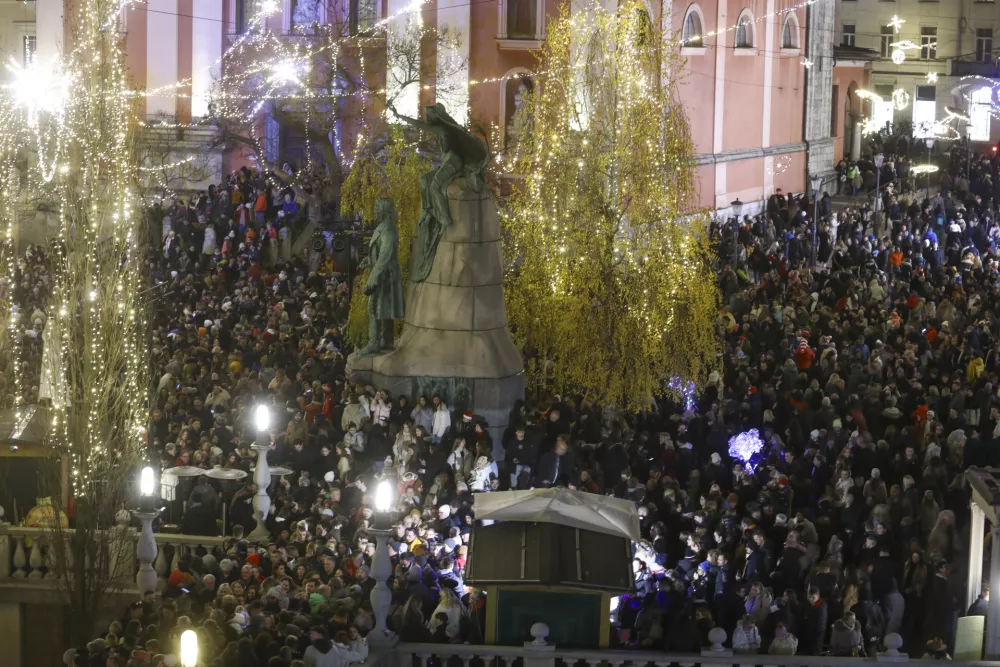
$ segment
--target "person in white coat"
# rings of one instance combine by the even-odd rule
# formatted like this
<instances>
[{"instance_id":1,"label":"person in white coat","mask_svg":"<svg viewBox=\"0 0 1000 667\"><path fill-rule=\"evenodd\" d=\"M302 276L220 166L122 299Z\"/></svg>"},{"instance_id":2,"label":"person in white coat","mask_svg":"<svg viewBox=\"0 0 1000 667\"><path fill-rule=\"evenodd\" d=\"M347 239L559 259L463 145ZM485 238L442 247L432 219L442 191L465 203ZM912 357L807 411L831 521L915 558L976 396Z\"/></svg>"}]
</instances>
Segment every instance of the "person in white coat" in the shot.
<instances>
[{"instance_id":1,"label":"person in white coat","mask_svg":"<svg viewBox=\"0 0 1000 667\"><path fill-rule=\"evenodd\" d=\"M360 638L355 628L350 628L347 632L341 631L336 634L333 641L320 632L315 630L309 633L312 644L304 651L303 660L307 667L345 667L352 663L364 662L368 656L368 646L364 639Z\"/></svg>"},{"instance_id":2,"label":"person in white coat","mask_svg":"<svg viewBox=\"0 0 1000 667\"><path fill-rule=\"evenodd\" d=\"M216 248L216 234L214 226L210 224L205 226L204 234L204 238L202 250L202 254L207 255L214 255Z\"/></svg>"},{"instance_id":3,"label":"person in white coat","mask_svg":"<svg viewBox=\"0 0 1000 667\"><path fill-rule=\"evenodd\" d=\"M734 629L732 639L732 648L734 653L756 653L759 649L761 644L761 640L759 632L756 626L756 621L752 615L748 614L743 617L740 624Z\"/></svg>"},{"instance_id":4,"label":"person in white coat","mask_svg":"<svg viewBox=\"0 0 1000 667\"><path fill-rule=\"evenodd\" d=\"M451 417L448 407L441 399L439 395L434 395L432 401L434 408L432 427L432 438L434 442L441 442L442 438L446 435L451 426Z\"/></svg>"}]
</instances>

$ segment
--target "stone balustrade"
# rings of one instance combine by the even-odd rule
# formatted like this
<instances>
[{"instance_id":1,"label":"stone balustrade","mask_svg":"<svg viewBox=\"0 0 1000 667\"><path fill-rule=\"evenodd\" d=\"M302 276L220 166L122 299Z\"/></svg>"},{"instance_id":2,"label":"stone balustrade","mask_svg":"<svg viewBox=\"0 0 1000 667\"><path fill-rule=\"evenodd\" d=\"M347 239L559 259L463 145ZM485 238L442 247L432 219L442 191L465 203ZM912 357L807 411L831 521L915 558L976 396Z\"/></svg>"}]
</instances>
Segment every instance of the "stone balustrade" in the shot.
<instances>
[{"instance_id":1,"label":"stone balustrade","mask_svg":"<svg viewBox=\"0 0 1000 667\"><path fill-rule=\"evenodd\" d=\"M899 651L903 639L897 634L887 635L884 640L887 650L871 657L854 657L775 655L754 653L740 654L721 647L727 636L722 628L715 628L709 636L715 647L705 649L699 654L675 654L662 652L600 649L588 650L561 649L545 642L548 630L544 624L538 623L531 628L535 641L526 641L523 646L496 646L449 644L412 644L402 643L378 651L365 662L372 667L716 667L874 667L874 663L891 662L908 662L911 658ZM949 666L978 667L992 663L951 661Z\"/></svg>"},{"instance_id":2,"label":"stone balustrade","mask_svg":"<svg viewBox=\"0 0 1000 667\"><path fill-rule=\"evenodd\" d=\"M0 525L0 584L56 585L60 572L73 572L73 555L76 550L69 548L76 536L73 530L60 531L46 528L28 528ZM121 526L94 534L94 548L86 550L87 568L100 567L102 575L110 586L128 590L136 588L136 575L139 565L135 550L139 532L131 527ZM194 552L200 547L207 549L222 545L225 538L156 533L157 557L153 564L158 580L158 588L162 589L170 573L184 554ZM61 560L60 547L66 552Z\"/></svg>"}]
</instances>

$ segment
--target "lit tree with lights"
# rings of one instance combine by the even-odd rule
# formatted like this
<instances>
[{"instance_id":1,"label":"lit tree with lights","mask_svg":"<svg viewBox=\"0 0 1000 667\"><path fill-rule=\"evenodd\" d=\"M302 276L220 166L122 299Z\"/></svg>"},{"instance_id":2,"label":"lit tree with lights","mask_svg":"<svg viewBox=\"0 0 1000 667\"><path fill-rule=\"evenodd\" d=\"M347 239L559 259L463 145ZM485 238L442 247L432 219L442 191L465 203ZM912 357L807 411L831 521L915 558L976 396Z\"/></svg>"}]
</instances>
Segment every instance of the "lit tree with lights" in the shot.
<instances>
[{"instance_id":1,"label":"lit tree with lights","mask_svg":"<svg viewBox=\"0 0 1000 667\"><path fill-rule=\"evenodd\" d=\"M625 408L645 409L674 376L702 383L716 364L718 344L712 327L719 299L707 236L707 216L698 211L694 185L695 168L687 118L678 98L679 46L672 36L656 28L641 1L627 0L611 12L596 3L578 8L554 22L541 49L536 91L529 103L534 131L522 139L513 173L520 181L506 208L504 218L508 319L526 362L529 392L572 391Z\"/></svg>"},{"instance_id":2,"label":"lit tree with lights","mask_svg":"<svg viewBox=\"0 0 1000 667\"><path fill-rule=\"evenodd\" d=\"M89 637L89 624L107 602L107 593L128 585L135 572L130 536L114 527L116 515L126 504L138 463L145 455L148 408L147 304L144 226L139 208L137 163L138 98L131 92L116 24L120 3L116 0L82 0L67 6L66 24L73 26L66 52L59 63L34 64L14 72L14 80L0 100L0 128L0 170L6 188L18 188L18 201L46 201L59 220L58 238L50 253L54 282L46 309L44 383L49 387L45 417L49 425L45 444L69 458L70 494L75 502L75 524L66 530L55 520L46 539L46 563L61 584L78 623L74 641ZM9 230L17 225L18 208L0 206L0 215ZM52 480L53 517L67 511ZM33 408L19 398L16 407L19 417Z\"/></svg>"},{"instance_id":3,"label":"lit tree with lights","mask_svg":"<svg viewBox=\"0 0 1000 667\"><path fill-rule=\"evenodd\" d=\"M454 75L464 63L450 59L439 59L435 67L429 67L425 53L450 51L459 37L421 21L422 2L415 1L396 16L378 20L357 15L360 9L376 2L352 4L346 0L298 0L289 34L261 28L261 18L277 11L277 3L262 2L261 14L250 22L251 28L223 57L221 74L212 93L213 122L219 127L219 141L227 147L241 147L282 184L300 185L296 192L313 207L337 201L353 164L359 160L386 160L381 151L398 137L384 112L387 103L399 106L402 99L420 100L423 90L432 88L438 102L460 96ZM284 172L269 139L266 122L275 123L281 135L301 137L305 161L294 175ZM324 7L326 23L308 19L318 15L320 4Z\"/></svg>"}]
</instances>

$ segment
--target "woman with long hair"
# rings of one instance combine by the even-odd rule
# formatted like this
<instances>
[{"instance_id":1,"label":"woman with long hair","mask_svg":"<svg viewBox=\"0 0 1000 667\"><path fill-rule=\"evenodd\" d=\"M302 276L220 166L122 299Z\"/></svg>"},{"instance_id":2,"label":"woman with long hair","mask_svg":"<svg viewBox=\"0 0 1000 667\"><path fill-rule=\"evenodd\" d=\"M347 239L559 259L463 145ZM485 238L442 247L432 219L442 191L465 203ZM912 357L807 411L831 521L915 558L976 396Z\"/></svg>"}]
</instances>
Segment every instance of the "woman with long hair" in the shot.
<instances>
[{"instance_id":1,"label":"woman with long hair","mask_svg":"<svg viewBox=\"0 0 1000 667\"><path fill-rule=\"evenodd\" d=\"M434 635L441 624L446 624L445 633L450 642L458 639L461 631L461 620L464 609L461 602L450 588L441 587L439 602L428 624L428 630ZM442 621L438 614L443 614L447 617L447 621Z\"/></svg>"}]
</instances>

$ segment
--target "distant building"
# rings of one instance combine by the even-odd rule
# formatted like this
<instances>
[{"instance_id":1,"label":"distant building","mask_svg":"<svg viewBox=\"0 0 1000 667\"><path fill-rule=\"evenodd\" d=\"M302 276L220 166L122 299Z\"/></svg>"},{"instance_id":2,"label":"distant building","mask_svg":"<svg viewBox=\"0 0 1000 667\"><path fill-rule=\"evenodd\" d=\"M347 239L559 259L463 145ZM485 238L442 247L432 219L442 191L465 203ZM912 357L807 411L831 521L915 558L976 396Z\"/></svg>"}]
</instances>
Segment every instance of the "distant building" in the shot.
<instances>
[{"instance_id":1,"label":"distant building","mask_svg":"<svg viewBox=\"0 0 1000 667\"><path fill-rule=\"evenodd\" d=\"M819 0L808 7L796 0L649 0L648 11L652 21L663 19L686 41L681 101L687 106L696 153L701 205L726 210L735 199L744 202L743 213L755 212L776 188L795 193L806 189L807 173L829 173L834 162L831 37L841 29L835 25L835 0ZM144 101L146 118L185 125L208 114L208 93L225 49L247 26L257 4L252 0L152 0L128 4L120 18L129 68L137 87L152 92ZM502 136L511 130L519 88L537 64L532 53L543 41L548 22L558 15L563 0L491 0L487 2L428 0L419 12L421 19L463 36L451 53L433 54L428 63L447 58L463 64L452 75L452 94L446 102L456 119L498 124ZM288 32L303 21L349 20L359 24L402 14L410 0L274 0L279 10L265 21L269 30ZM39 58L51 58L61 50L64 0L39 0L18 5L25 21L39 17L34 31L25 26L20 49L37 49ZM415 111L419 105L434 102L434 88L426 88L405 103ZM911 2L879 3L874 0L855 0L842 3L896 6ZM14 10L4 7L0 12L2 21ZM915 5L952 5L911 1ZM864 30L855 24L858 40ZM264 123L270 141L272 128Z\"/></svg>"},{"instance_id":2,"label":"distant building","mask_svg":"<svg viewBox=\"0 0 1000 667\"><path fill-rule=\"evenodd\" d=\"M885 122L913 122L916 138L928 133L932 123L946 118L945 107L953 107L971 115L970 123L955 122L957 132L964 136L968 132L974 142L994 142L998 137L998 127L993 123L989 107L996 98L993 87L998 74L995 39L1000 39L1000 12L994 0L968 2L929 0L837 0L839 11L837 30L837 43L846 47L862 47L876 52L867 89L889 100L895 91L902 90L910 101L902 111L888 104L874 104L871 112L879 125ZM903 54L893 59L896 50ZM839 94L848 94L842 87Z\"/></svg>"}]
</instances>

